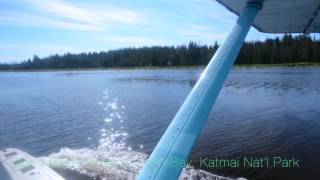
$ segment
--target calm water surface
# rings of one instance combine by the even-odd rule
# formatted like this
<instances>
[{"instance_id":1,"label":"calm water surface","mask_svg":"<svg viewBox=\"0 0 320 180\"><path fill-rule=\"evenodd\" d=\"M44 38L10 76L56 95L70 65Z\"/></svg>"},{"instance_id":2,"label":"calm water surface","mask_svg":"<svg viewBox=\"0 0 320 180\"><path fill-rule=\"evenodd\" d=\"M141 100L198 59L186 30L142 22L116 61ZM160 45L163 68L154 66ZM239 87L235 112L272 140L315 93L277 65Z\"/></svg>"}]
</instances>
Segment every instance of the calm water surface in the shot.
<instances>
[{"instance_id":1,"label":"calm water surface","mask_svg":"<svg viewBox=\"0 0 320 180\"><path fill-rule=\"evenodd\" d=\"M137 173L142 166L146 158L145 154L150 153L199 77L203 69L154 69L150 70L127 70L81 71L30 72L0 72L0 148L9 147L20 148L44 161L60 172L64 169L72 169L83 173L99 175L112 178L112 175L125 178ZM283 158L295 158L300 160L300 168L239 168L205 169L216 174L237 177L241 176L250 179L318 179L318 172L320 165L320 68L241 68L234 69L228 78L195 148L191 157L194 161L194 166L199 168L199 157L222 158L242 158L247 156L264 157L279 156ZM48 162L48 158L57 160L66 159L71 162L78 164L89 159L96 165L75 168L71 166L55 162ZM109 167L97 172L98 162L107 160L118 163L113 169ZM124 161L132 163L127 167L122 166ZM116 172L118 167L124 171Z\"/></svg>"}]
</instances>

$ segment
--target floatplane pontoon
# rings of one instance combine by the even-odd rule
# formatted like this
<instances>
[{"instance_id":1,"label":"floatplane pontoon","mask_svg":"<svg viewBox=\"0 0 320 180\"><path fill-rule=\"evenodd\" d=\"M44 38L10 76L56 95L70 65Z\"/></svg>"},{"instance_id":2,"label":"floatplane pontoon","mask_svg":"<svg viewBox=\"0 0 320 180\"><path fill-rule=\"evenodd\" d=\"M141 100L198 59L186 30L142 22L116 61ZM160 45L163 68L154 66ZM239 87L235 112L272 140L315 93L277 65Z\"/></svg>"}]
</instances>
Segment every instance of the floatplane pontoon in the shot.
<instances>
[{"instance_id":1,"label":"floatplane pontoon","mask_svg":"<svg viewBox=\"0 0 320 180\"><path fill-rule=\"evenodd\" d=\"M43 163L36 159L30 155L18 149L12 148L8 148L0 151L0 160L5 169L9 176L12 180L64 180L64 178L63 178ZM0 177L1 180L4 177Z\"/></svg>"},{"instance_id":2,"label":"floatplane pontoon","mask_svg":"<svg viewBox=\"0 0 320 180\"><path fill-rule=\"evenodd\" d=\"M232 67L247 34L252 24L257 29L262 32L273 33L316 33L320 32L320 0L216 0L220 3L239 16L233 28L226 39L212 58L194 87L172 121L150 156L137 178L139 180L174 180L178 178L182 170L183 166L172 166L172 161L178 161L183 162L187 160L207 119L207 118L229 72ZM39 161L19 149L10 148L0 152L1 161L10 176L13 180L64 180L61 177L48 167L42 164L42 166L36 166ZM22 166L23 161L29 161L28 165Z\"/></svg>"}]
</instances>

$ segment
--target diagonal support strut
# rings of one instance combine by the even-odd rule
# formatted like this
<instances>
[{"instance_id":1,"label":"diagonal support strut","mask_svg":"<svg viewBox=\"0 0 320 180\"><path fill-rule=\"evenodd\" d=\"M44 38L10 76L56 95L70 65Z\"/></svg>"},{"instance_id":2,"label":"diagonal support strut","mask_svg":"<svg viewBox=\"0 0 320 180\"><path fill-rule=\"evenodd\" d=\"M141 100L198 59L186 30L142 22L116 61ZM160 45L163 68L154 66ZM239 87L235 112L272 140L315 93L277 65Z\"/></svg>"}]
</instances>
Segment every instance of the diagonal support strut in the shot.
<instances>
[{"instance_id":1,"label":"diagonal support strut","mask_svg":"<svg viewBox=\"0 0 320 180\"><path fill-rule=\"evenodd\" d=\"M238 18L233 28L226 39L212 58L194 87L161 138L154 150L147 161L144 167L139 174L137 178L139 180L174 180L178 178L183 167L174 165L173 162L183 162L187 160L192 150L214 104L217 98L226 78L230 71L238 54L246 36L257 14L262 7L264 1L260 0L248 0L248 1L241 14Z\"/></svg>"}]
</instances>

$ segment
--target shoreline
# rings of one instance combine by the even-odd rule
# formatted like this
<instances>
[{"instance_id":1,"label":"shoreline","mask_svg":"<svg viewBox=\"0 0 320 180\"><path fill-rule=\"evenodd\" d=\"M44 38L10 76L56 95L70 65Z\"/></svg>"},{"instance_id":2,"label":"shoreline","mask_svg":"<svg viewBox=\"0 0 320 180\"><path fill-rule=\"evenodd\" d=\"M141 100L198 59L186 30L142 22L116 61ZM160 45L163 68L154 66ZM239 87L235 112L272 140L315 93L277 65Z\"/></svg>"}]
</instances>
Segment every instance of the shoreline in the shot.
<instances>
[{"instance_id":1,"label":"shoreline","mask_svg":"<svg viewBox=\"0 0 320 180\"><path fill-rule=\"evenodd\" d=\"M0 72L39 72L58 71L94 71L115 70L141 70L162 69L189 69L200 68L204 68L207 66L203 65L193 65L191 66L156 66L126 67L111 67L91 68L58 68L30 69L4 69L0 70ZM280 68L284 67L291 68L303 67L308 68L313 67L320 68L320 63L285 63L281 64L237 64L233 65L233 68Z\"/></svg>"}]
</instances>

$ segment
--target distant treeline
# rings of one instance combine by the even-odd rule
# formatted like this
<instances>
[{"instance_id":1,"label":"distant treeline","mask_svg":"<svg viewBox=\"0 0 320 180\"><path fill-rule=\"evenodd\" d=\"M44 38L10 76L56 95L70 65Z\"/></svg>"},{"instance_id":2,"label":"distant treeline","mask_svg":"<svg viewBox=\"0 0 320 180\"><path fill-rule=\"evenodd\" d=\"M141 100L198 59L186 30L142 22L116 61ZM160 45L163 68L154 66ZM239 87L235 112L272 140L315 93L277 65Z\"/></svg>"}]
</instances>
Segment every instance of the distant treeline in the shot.
<instances>
[{"instance_id":1,"label":"distant treeline","mask_svg":"<svg viewBox=\"0 0 320 180\"><path fill-rule=\"evenodd\" d=\"M52 55L47 57L41 58L35 55L33 59L29 59L20 63L10 64L0 64L0 70L10 70L47 69L80 68L97 68L120 67L136 67L159 66L183 66L206 65L218 48L219 46L217 42L212 45L201 45L191 42L187 45L175 46L162 46L131 48L126 48L115 50L111 50L107 52L95 52L75 54L68 53L63 55ZM285 35L281 38L267 39L263 41L255 41L245 42L237 59L235 64L271 64L294 63L320 63L320 41L305 35L295 36L289 35Z\"/></svg>"}]
</instances>

